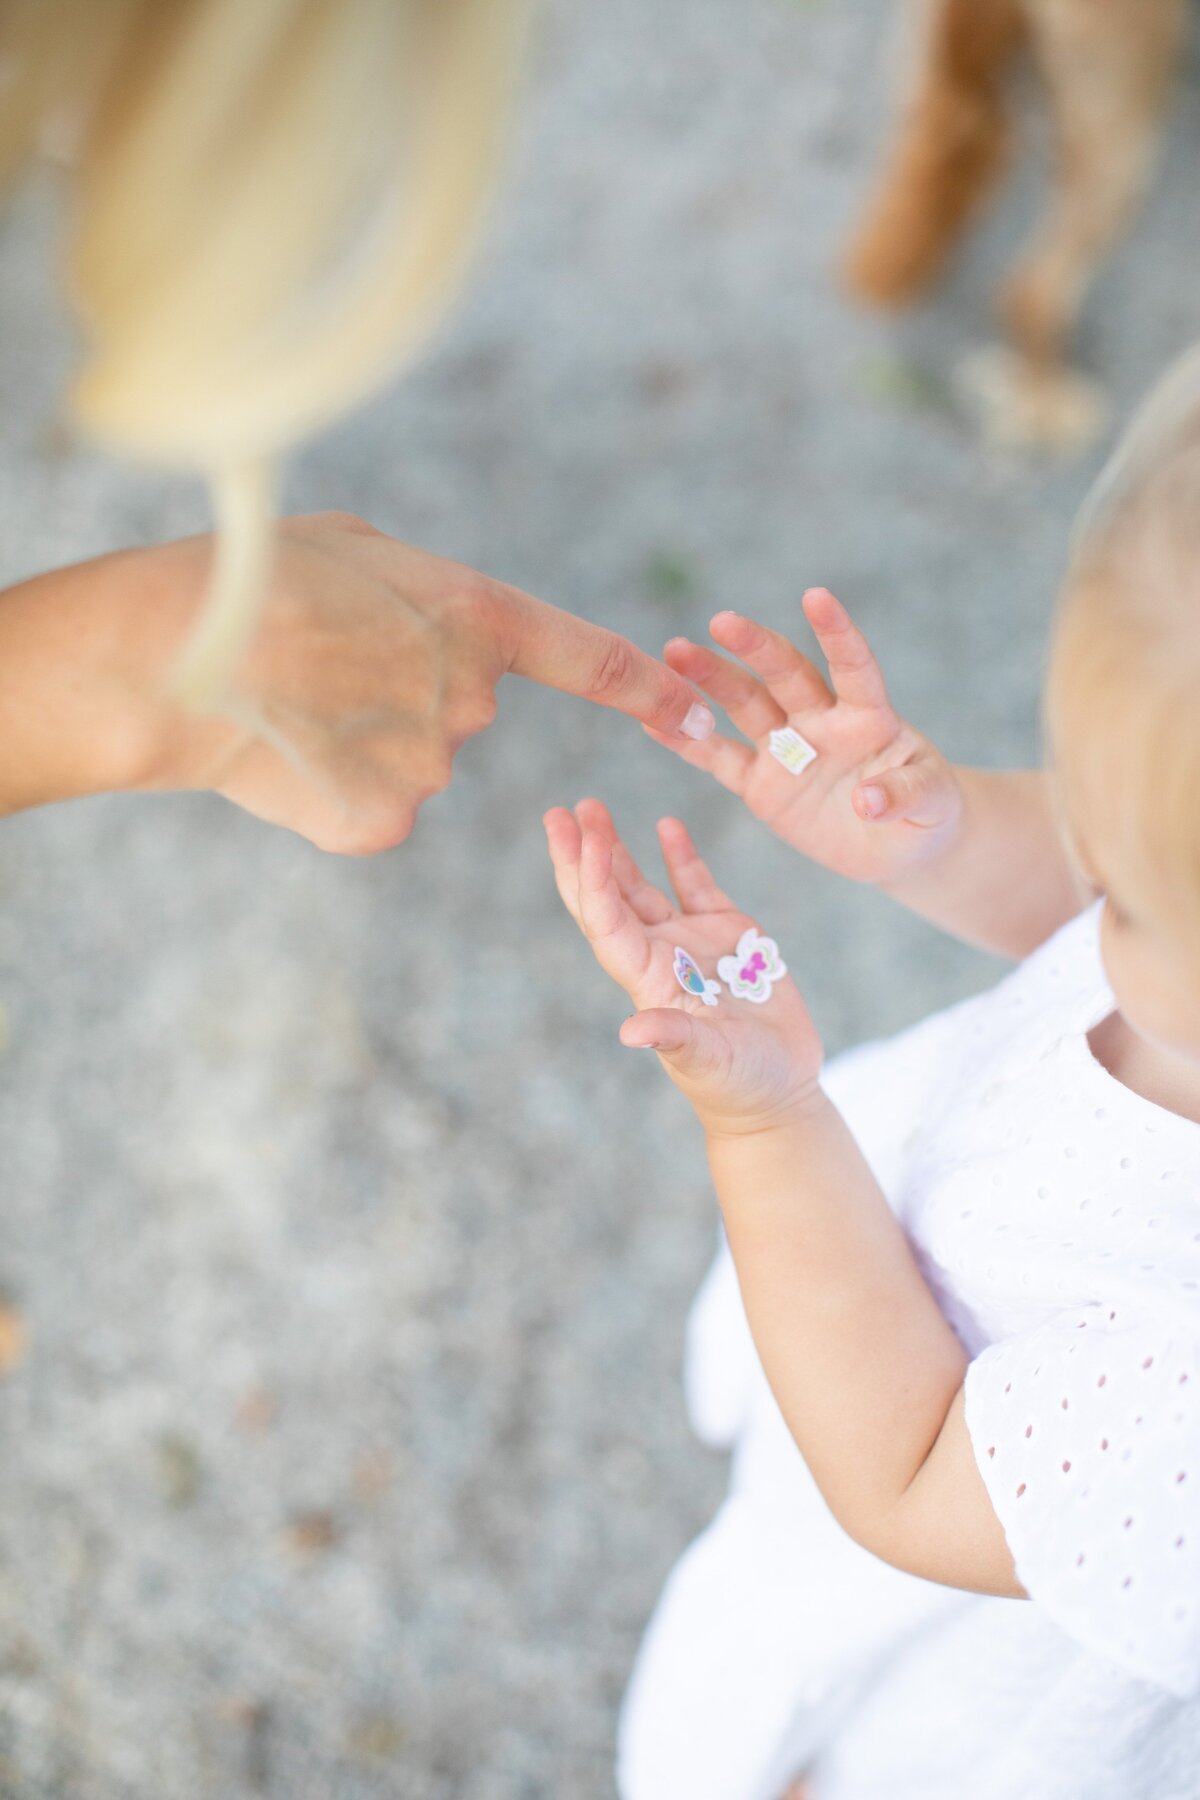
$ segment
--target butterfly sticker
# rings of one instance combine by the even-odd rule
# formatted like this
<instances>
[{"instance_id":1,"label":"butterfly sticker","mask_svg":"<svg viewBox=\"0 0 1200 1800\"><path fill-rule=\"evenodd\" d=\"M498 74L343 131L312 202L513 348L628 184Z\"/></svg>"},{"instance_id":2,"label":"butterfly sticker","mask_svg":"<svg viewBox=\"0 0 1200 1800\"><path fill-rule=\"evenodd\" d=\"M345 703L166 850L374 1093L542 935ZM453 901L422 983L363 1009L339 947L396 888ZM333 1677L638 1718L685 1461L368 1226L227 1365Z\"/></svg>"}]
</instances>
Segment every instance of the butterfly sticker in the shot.
<instances>
[{"instance_id":1,"label":"butterfly sticker","mask_svg":"<svg viewBox=\"0 0 1200 1800\"><path fill-rule=\"evenodd\" d=\"M773 984L787 973L776 943L750 927L739 939L735 955L719 959L717 967L718 975L734 996L760 1004L769 999Z\"/></svg>"},{"instance_id":2,"label":"butterfly sticker","mask_svg":"<svg viewBox=\"0 0 1200 1800\"><path fill-rule=\"evenodd\" d=\"M705 1006L717 1005L720 991L719 984L705 978L692 957L682 947L674 946L674 974L680 986L688 993L700 999Z\"/></svg>"},{"instance_id":3,"label":"butterfly sticker","mask_svg":"<svg viewBox=\"0 0 1200 1800\"><path fill-rule=\"evenodd\" d=\"M768 742L769 754L793 775L799 775L817 756L817 750L790 725L770 732Z\"/></svg>"}]
</instances>

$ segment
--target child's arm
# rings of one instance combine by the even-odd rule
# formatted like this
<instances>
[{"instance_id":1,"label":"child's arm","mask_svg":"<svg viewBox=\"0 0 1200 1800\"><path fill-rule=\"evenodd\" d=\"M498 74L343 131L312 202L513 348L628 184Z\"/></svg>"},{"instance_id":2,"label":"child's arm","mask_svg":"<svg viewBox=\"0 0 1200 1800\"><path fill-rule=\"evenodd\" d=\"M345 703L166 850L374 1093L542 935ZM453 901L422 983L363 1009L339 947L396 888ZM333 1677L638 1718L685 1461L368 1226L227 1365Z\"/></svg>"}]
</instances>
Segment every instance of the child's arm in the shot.
<instances>
[{"instance_id":1,"label":"child's arm","mask_svg":"<svg viewBox=\"0 0 1200 1800\"><path fill-rule=\"evenodd\" d=\"M963 1418L963 1381L968 1358L922 1277L907 1239L841 1117L817 1087L808 1106L762 1129L707 1131L708 1156L754 1342L779 1408L830 1510L850 1536L887 1563L945 1585L1006 1597L1024 1597L1009 1548L978 1468Z\"/></svg>"},{"instance_id":2,"label":"child's arm","mask_svg":"<svg viewBox=\"0 0 1200 1800\"><path fill-rule=\"evenodd\" d=\"M722 988L713 1005L684 992L673 972L675 946L685 949L708 978L751 923L714 884L679 821L663 821L659 834L680 907L646 882L597 801L547 814L547 830L560 893L604 966L640 1008L620 1029L623 1044L654 1049L701 1119L752 1334L784 1417L831 1511L850 1535L883 1560L943 1584L1001 1596L1024 1596L967 1436L961 1399L967 1356L921 1275L906 1237L843 1121L819 1087L821 1044L791 977L774 981L764 1002L750 1002Z\"/></svg>"},{"instance_id":3,"label":"child's arm","mask_svg":"<svg viewBox=\"0 0 1200 1800\"><path fill-rule=\"evenodd\" d=\"M1091 895L1074 872L1056 826L1046 776L1039 772L1000 773L956 767L893 711L878 663L841 604L823 588L805 594L804 610L826 659L829 679L786 638L738 615L722 612L711 621L714 639L748 666L742 668L704 647L676 638L665 649L667 663L708 692L753 745L718 736L692 746L651 734L723 783L786 842L838 874L880 886L912 909L961 939L1003 954L1022 957L1081 909ZM771 754L770 733L789 726L817 750L816 760L794 775Z\"/></svg>"},{"instance_id":4,"label":"child's arm","mask_svg":"<svg viewBox=\"0 0 1200 1800\"><path fill-rule=\"evenodd\" d=\"M952 771L961 797L957 831L938 857L880 884L893 898L965 942L1018 959L1028 954L1088 904L1095 894L1071 862L1055 815L1049 776L1042 770L1002 772L955 766Z\"/></svg>"}]
</instances>

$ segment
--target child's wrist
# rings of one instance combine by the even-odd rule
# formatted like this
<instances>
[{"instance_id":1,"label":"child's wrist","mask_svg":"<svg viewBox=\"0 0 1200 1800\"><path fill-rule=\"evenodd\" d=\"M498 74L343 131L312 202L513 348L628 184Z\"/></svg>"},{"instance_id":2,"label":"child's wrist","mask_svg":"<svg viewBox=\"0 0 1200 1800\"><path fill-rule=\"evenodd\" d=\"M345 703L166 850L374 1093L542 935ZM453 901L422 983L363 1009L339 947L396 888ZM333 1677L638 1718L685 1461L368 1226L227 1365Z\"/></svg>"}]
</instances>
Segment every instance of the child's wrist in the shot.
<instances>
[{"instance_id":1,"label":"child's wrist","mask_svg":"<svg viewBox=\"0 0 1200 1800\"><path fill-rule=\"evenodd\" d=\"M787 1133L811 1123L825 1114L831 1104L820 1084L818 1075L814 1075L782 1099L766 1106L737 1109L696 1108L708 1147L766 1137L776 1133Z\"/></svg>"},{"instance_id":2,"label":"child's wrist","mask_svg":"<svg viewBox=\"0 0 1200 1800\"><path fill-rule=\"evenodd\" d=\"M974 797L971 780L973 770L950 764L950 773L958 793L959 801L954 817L931 835L930 849L923 858L908 865L892 879L878 883L881 891L903 904L920 906L920 896L931 884L943 881L947 867L952 867L959 858L974 817Z\"/></svg>"}]
</instances>

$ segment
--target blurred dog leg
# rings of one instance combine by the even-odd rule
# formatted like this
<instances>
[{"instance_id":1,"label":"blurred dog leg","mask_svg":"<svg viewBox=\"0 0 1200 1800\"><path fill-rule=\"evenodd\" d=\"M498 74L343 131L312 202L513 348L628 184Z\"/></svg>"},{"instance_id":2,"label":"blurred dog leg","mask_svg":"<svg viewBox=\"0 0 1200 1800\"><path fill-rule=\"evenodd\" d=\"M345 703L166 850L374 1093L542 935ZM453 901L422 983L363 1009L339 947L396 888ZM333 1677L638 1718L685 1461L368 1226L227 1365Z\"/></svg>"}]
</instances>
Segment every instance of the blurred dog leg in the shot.
<instances>
[{"instance_id":1,"label":"blurred dog leg","mask_svg":"<svg viewBox=\"0 0 1200 1800\"><path fill-rule=\"evenodd\" d=\"M843 268L846 285L858 298L880 305L906 305L933 282L974 211L1005 165L1011 137L1003 91L1003 75L1026 30L1021 0L927 0L914 87L879 182L847 247Z\"/></svg>"},{"instance_id":2,"label":"blurred dog leg","mask_svg":"<svg viewBox=\"0 0 1200 1800\"><path fill-rule=\"evenodd\" d=\"M1126 226L1147 185L1163 129L1170 78L1179 59L1187 15L1186 0L1023 0L1032 45L1053 115L1056 149L1051 199L1042 223L1000 295L1000 312L1016 354L1010 361L1012 419L992 422L1002 437L1065 443L1085 441L1101 420L1098 390L1064 367L1069 343L1087 288L1100 262ZM1002 382L992 402L1003 405Z\"/></svg>"}]
</instances>

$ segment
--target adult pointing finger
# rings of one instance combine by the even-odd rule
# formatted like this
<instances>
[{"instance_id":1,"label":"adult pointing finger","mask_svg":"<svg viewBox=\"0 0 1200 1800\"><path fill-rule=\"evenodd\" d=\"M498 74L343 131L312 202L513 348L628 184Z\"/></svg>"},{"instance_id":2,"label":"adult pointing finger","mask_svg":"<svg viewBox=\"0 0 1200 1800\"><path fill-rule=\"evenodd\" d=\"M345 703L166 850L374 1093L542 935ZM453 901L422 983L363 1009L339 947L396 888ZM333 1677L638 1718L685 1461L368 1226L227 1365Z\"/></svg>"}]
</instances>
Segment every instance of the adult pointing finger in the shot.
<instances>
[{"instance_id":1,"label":"adult pointing finger","mask_svg":"<svg viewBox=\"0 0 1200 1800\"><path fill-rule=\"evenodd\" d=\"M627 638L498 582L498 602L509 647L508 671L627 714L669 736L700 740L710 736L716 723L713 713L681 676L637 647Z\"/></svg>"},{"instance_id":2,"label":"adult pointing finger","mask_svg":"<svg viewBox=\"0 0 1200 1800\"><path fill-rule=\"evenodd\" d=\"M630 714L669 740L702 739L713 730L713 715L686 680L621 637L465 567L393 539L352 514L326 513L281 520L276 529L271 578L259 630L225 703L202 715L173 703L164 680L205 589L213 545L204 537L114 554L33 579L0 595L0 663L11 675L0 697L0 738L10 754L0 767L0 815L53 800L122 788L211 788L259 817L287 826L328 851L361 854L389 848L408 837L421 806L450 782L456 751L495 719L497 684L509 671ZM72 645L71 658L47 656L47 640Z\"/></svg>"}]
</instances>

